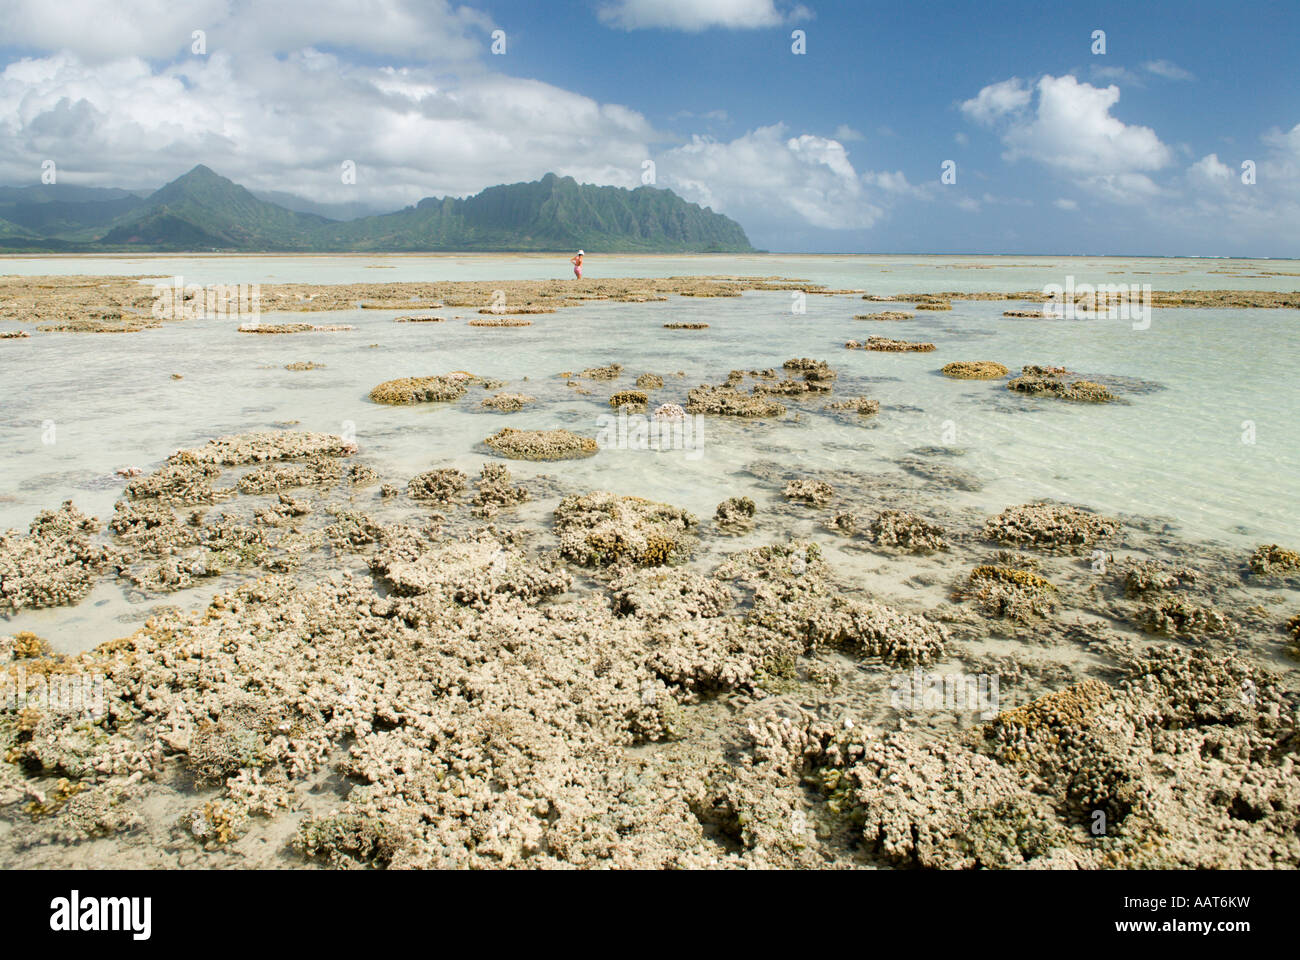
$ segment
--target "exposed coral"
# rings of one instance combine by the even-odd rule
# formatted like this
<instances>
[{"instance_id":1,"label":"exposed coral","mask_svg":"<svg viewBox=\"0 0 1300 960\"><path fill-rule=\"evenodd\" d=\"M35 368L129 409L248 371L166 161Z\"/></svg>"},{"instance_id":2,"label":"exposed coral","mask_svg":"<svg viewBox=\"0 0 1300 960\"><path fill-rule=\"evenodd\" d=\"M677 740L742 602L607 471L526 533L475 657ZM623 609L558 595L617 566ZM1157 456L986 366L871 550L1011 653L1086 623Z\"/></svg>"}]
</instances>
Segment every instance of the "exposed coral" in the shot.
<instances>
[{"instance_id":1,"label":"exposed coral","mask_svg":"<svg viewBox=\"0 0 1300 960\"><path fill-rule=\"evenodd\" d=\"M513 506L527 501L532 497L525 486L512 486L510 470L503 463L483 463L479 479L475 479L476 493L473 500L476 515L487 518L493 516L503 507Z\"/></svg>"},{"instance_id":2,"label":"exposed coral","mask_svg":"<svg viewBox=\"0 0 1300 960\"><path fill-rule=\"evenodd\" d=\"M987 615L1026 622L1049 615L1055 607L1056 587L1044 578L1028 570L992 565L979 565L971 571L967 585L958 592L958 598L974 600Z\"/></svg>"},{"instance_id":3,"label":"exposed coral","mask_svg":"<svg viewBox=\"0 0 1300 960\"><path fill-rule=\"evenodd\" d=\"M1138 615L1138 623L1145 631L1170 637L1231 636L1237 632L1237 625L1221 612L1210 605L1196 603L1183 596L1175 595L1162 598L1142 609Z\"/></svg>"},{"instance_id":4,"label":"exposed coral","mask_svg":"<svg viewBox=\"0 0 1300 960\"><path fill-rule=\"evenodd\" d=\"M1169 590L1179 587L1193 584L1196 578L1194 572L1184 567L1172 567L1159 561L1151 560L1139 560L1127 558L1119 568L1126 595L1130 597L1137 597L1149 593Z\"/></svg>"},{"instance_id":5,"label":"exposed coral","mask_svg":"<svg viewBox=\"0 0 1300 960\"><path fill-rule=\"evenodd\" d=\"M1040 502L1011 507L985 522L985 536L1003 544L1036 547L1070 553L1076 553L1096 543L1116 536L1121 529L1118 521L1071 506Z\"/></svg>"},{"instance_id":6,"label":"exposed coral","mask_svg":"<svg viewBox=\"0 0 1300 960\"><path fill-rule=\"evenodd\" d=\"M635 384L638 389L645 390L650 390L661 389L664 385L664 381L662 377L656 374L650 373L644 373L636 378Z\"/></svg>"},{"instance_id":7,"label":"exposed coral","mask_svg":"<svg viewBox=\"0 0 1300 960\"><path fill-rule=\"evenodd\" d=\"M213 483L221 474L221 468L210 464L181 461L166 463L151 474L131 479L125 486L125 495L132 500L154 500L169 504L210 504L228 498L234 491L214 489Z\"/></svg>"},{"instance_id":8,"label":"exposed coral","mask_svg":"<svg viewBox=\"0 0 1300 960\"><path fill-rule=\"evenodd\" d=\"M457 400L464 395L470 383L478 379L470 374L459 372L443 375L401 378L380 383L370 391L369 397L373 402L388 404L405 404L429 402L447 402Z\"/></svg>"},{"instance_id":9,"label":"exposed coral","mask_svg":"<svg viewBox=\"0 0 1300 960\"><path fill-rule=\"evenodd\" d=\"M317 456L345 457L356 453L356 444L335 435L309 432L286 431L282 432L258 432L224 436L210 440L202 447L178 451L168 458L170 463L205 464L228 466L296 459Z\"/></svg>"},{"instance_id":10,"label":"exposed coral","mask_svg":"<svg viewBox=\"0 0 1300 960\"><path fill-rule=\"evenodd\" d=\"M702 385L688 391L686 411L695 414L704 414L748 418L769 418L783 416L787 409L784 405L767 397L743 393L731 387Z\"/></svg>"},{"instance_id":11,"label":"exposed coral","mask_svg":"<svg viewBox=\"0 0 1300 960\"><path fill-rule=\"evenodd\" d=\"M941 368L941 372L948 377L958 379L998 379L1008 374L1008 368L1000 363L989 361L957 361L946 364Z\"/></svg>"},{"instance_id":12,"label":"exposed coral","mask_svg":"<svg viewBox=\"0 0 1300 960\"><path fill-rule=\"evenodd\" d=\"M493 395L483 400L481 406L501 412L509 413L521 410L526 404L534 402L537 398L525 394L502 392Z\"/></svg>"},{"instance_id":13,"label":"exposed coral","mask_svg":"<svg viewBox=\"0 0 1300 960\"><path fill-rule=\"evenodd\" d=\"M879 401L865 396L859 396L833 401L827 404L825 409L833 411L853 411L862 416L873 416L879 413L880 407Z\"/></svg>"},{"instance_id":14,"label":"exposed coral","mask_svg":"<svg viewBox=\"0 0 1300 960\"><path fill-rule=\"evenodd\" d=\"M485 316L470 319L467 325L477 327L524 327L531 326L534 321L515 316ZM549 310L545 311L532 311L535 312L555 312Z\"/></svg>"},{"instance_id":15,"label":"exposed coral","mask_svg":"<svg viewBox=\"0 0 1300 960\"><path fill-rule=\"evenodd\" d=\"M1062 368L1045 368L1033 366L1025 366L1021 375L1007 382L1007 388L1012 391L1033 396L1044 396L1084 402L1108 402L1115 399L1112 393L1103 385L1082 379L1066 380L1067 373Z\"/></svg>"},{"instance_id":16,"label":"exposed coral","mask_svg":"<svg viewBox=\"0 0 1300 960\"><path fill-rule=\"evenodd\" d=\"M408 483L408 492L413 499L443 503L455 503L468 484L468 476L453 467L425 472L414 477Z\"/></svg>"},{"instance_id":17,"label":"exposed coral","mask_svg":"<svg viewBox=\"0 0 1300 960\"><path fill-rule=\"evenodd\" d=\"M104 548L92 542L91 537L101 529L99 521L78 511L69 499L57 511L43 511L30 523L28 536L14 529L0 534L0 611L12 611L77 603L89 592L97 574L109 559Z\"/></svg>"},{"instance_id":18,"label":"exposed coral","mask_svg":"<svg viewBox=\"0 0 1300 960\"><path fill-rule=\"evenodd\" d=\"M691 530L697 525L697 518L681 508L636 497L618 496L601 490L581 496L565 497L554 511L556 532L559 537L561 554L571 560L590 567L629 563L641 566L657 566L679 562L687 556L692 548Z\"/></svg>"},{"instance_id":19,"label":"exposed coral","mask_svg":"<svg viewBox=\"0 0 1300 960\"><path fill-rule=\"evenodd\" d=\"M645 392L637 390L616 391L609 399L609 405L617 410L625 408L632 412L644 412L648 402L648 397Z\"/></svg>"},{"instance_id":20,"label":"exposed coral","mask_svg":"<svg viewBox=\"0 0 1300 960\"><path fill-rule=\"evenodd\" d=\"M596 439L580 436L564 429L544 430L519 430L506 427L484 440L485 444L503 456L512 459L540 461L575 459L593 456L599 451Z\"/></svg>"},{"instance_id":21,"label":"exposed coral","mask_svg":"<svg viewBox=\"0 0 1300 960\"><path fill-rule=\"evenodd\" d=\"M871 537L877 545L896 548L909 552L926 553L947 549L944 529L912 513L896 510L884 510L871 521L870 528Z\"/></svg>"},{"instance_id":22,"label":"exposed coral","mask_svg":"<svg viewBox=\"0 0 1300 960\"><path fill-rule=\"evenodd\" d=\"M810 478L800 478L787 483L782 494L788 499L806 503L816 506L822 506L829 502L835 495L834 488L825 482Z\"/></svg>"},{"instance_id":23,"label":"exposed coral","mask_svg":"<svg viewBox=\"0 0 1300 960\"><path fill-rule=\"evenodd\" d=\"M244 474L235 485L241 492L247 494L265 494L302 486L316 486L332 484L344 478L345 465L337 458L317 454L299 462L266 464Z\"/></svg>"},{"instance_id":24,"label":"exposed coral","mask_svg":"<svg viewBox=\"0 0 1300 960\"><path fill-rule=\"evenodd\" d=\"M591 368L582 371L578 376L587 379L605 381L617 379L621 376L623 369L623 365L619 363L614 363L607 366Z\"/></svg>"},{"instance_id":25,"label":"exposed coral","mask_svg":"<svg viewBox=\"0 0 1300 960\"><path fill-rule=\"evenodd\" d=\"M869 351L892 352L930 352L936 349L935 344L927 342L917 342L874 336L870 336L866 341L848 340L844 346L848 349L860 349Z\"/></svg>"},{"instance_id":26,"label":"exposed coral","mask_svg":"<svg viewBox=\"0 0 1300 960\"><path fill-rule=\"evenodd\" d=\"M718 504L715 513L715 520L719 525L728 526L746 526L751 523L756 513L756 505L750 497L730 497Z\"/></svg>"},{"instance_id":27,"label":"exposed coral","mask_svg":"<svg viewBox=\"0 0 1300 960\"><path fill-rule=\"evenodd\" d=\"M1258 546L1249 559L1249 566L1254 573L1263 576L1288 576L1300 573L1300 554L1283 548L1276 544Z\"/></svg>"}]
</instances>

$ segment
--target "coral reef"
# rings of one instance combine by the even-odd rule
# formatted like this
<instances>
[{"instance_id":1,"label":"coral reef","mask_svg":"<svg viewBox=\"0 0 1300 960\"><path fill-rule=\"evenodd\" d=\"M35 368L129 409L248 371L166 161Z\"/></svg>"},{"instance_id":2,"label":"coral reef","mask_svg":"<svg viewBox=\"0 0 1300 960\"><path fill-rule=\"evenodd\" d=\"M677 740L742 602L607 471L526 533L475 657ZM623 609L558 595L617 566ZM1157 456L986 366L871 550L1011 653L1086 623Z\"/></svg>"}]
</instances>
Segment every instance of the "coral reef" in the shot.
<instances>
[{"instance_id":1,"label":"coral reef","mask_svg":"<svg viewBox=\"0 0 1300 960\"><path fill-rule=\"evenodd\" d=\"M708 414L744 418L772 418L784 416L787 407L777 401L762 396L743 393L729 386L714 386L702 385L688 391L686 411L693 414Z\"/></svg>"},{"instance_id":2,"label":"coral reef","mask_svg":"<svg viewBox=\"0 0 1300 960\"><path fill-rule=\"evenodd\" d=\"M1082 379L1066 380L1066 372L1061 368L1045 368L1034 366L1024 366L1021 375L1007 382L1007 390L1032 396L1047 397L1086 402L1109 402L1115 399L1109 389L1100 384Z\"/></svg>"},{"instance_id":3,"label":"coral reef","mask_svg":"<svg viewBox=\"0 0 1300 960\"><path fill-rule=\"evenodd\" d=\"M168 458L170 463L196 464L211 464L221 466L231 466L319 456L346 457L356 453L356 445L338 436L322 433L285 431L281 432L257 432L224 436L210 440L202 447L178 451Z\"/></svg>"},{"instance_id":4,"label":"coral reef","mask_svg":"<svg viewBox=\"0 0 1300 960\"><path fill-rule=\"evenodd\" d=\"M824 409L832 411L853 411L862 416L873 416L879 413L880 407L879 401L865 396L852 397L829 402Z\"/></svg>"},{"instance_id":5,"label":"coral reef","mask_svg":"<svg viewBox=\"0 0 1300 960\"><path fill-rule=\"evenodd\" d=\"M731 497L719 503L716 508L715 515L715 520L720 526L745 527L751 524L756 512L756 505L750 497Z\"/></svg>"},{"instance_id":6,"label":"coral reef","mask_svg":"<svg viewBox=\"0 0 1300 960\"><path fill-rule=\"evenodd\" d=\"M526 327L532 325L533 321L517 316L485 316L471 319L467 322L469 326L478 327ZM555 312L549 310L545 311L528 311L531 312Z\"/></svg>"},{"instance_id":7,"label":"coral reef","mask_svg":"<svg viewBox=\"0 0 1300 960\"><path fill-rule=\"evenodd\" d=\"M519 430L506 427L484 440L486 445L504 457L522 460L566 460L593 456L599 451L596 440L578 435L564 429L544 430Z\"/></svg>"},{"instance_id":8,"label":"coral reef","mask_svg":"<svg viewBox=\"0 0 1300 960\"><path fill-rule=\"evenodd\" d=\"M1138 614L1138 622L1142 629L1152 633L1175 638L1192 638L1200 636L1231 636L1237 632L1237 625L1212 605L1195 603L1183 596L1176 595L1162 598L1144 607Z\"/></svg>"},{"instance_id":9,"label":"coral reef","mask_svg":"<svg viewBox=\"0 0 1300 960\"><path fill-rule=\"evenodd\" d=\"M469 477L453 467L425 472L414 477L408 483L408 493L414 499L445 504L454 503L467 486Z\"/></svg>"},{"instance_id":10,"label":"coral reef","mask_svg":"<svg viewBox=\"0 0 1300 960\"><path fill-rule=\"evenodd\" d=\"M909 512L891 509L882 511L872 520L869 528L872 540L878 545L915 553L926 553L945 550L947 546L944 528Z\"/></svg>"},{"instance_id":11,"label":"coral reef","mask_svg":"<svg viewBox=\"0 0 1300 960\"><path fill-rule=\"evenodd\" d=\"M578 376L587 379L602 381L607 381L617 379L621 376L624 368L622 364L618 363L613 363L603 367L588 368L582 371Z\"/></svg>"},{"instance_id":12,"label":"coral reef","mask_svg":"<svg viewBox=\"0 0 1300 960\"><path fill-rule=\"evenodd\" d=\"M810 478L802 478L789 481L783 490L783 494L787 499L805 503L815 506L822 506L828 503L835 495L834 488L822 481Z\"/></svg>"},{"instance_id":13,"label":"coral reef","mask_svg":"<svg viewBox=\"0 0 1300 960\"><path fill-rule=\"evenodd\" d=\"M868 351L891 352L930 352L936 349L935 344L927 342L915 342L876 336L869 336L866 341L848 340L845 345L846 349L860 349Z\"/></svg>"},{"instance_id":14,"label":"coral reef","mask_svg":"<svg viewBox=\"0 0 1300 960\"><path fill-rule=\"evenodd\" d=\"M956 361L944 365L941 369L941 373L945 376L956 379L998 379L1008 374L1008 368L999 363L991 361Z\"/></svg>"},{"instance_id":15,"label":"coral reef","mask_svg":"<svg viewBox=\"0 0 1300 960\"><path fill-rule=\"evenodd\" d=\"M370 392L369 397L372 402L388 404L405 404L429 402L449 402L464 396L469 384L479 379L462 371L448 374L424 377L408 377L387 381L376 386Z\"/></svg>"},{"instance_id":16,"label":"coral reef","mask_svg":"<svg viewBox=\"0 0 1300 960\"><path fill-rule=\"evenodd\" d=\"M41 511L31 523L26 537L17 529L0 533L0 611L12 611L76 603L89 593L95 576L108 560L106 549L93 543L91 537L101 529L99 521L82 513L66 500L57 511Z\"/></svg>"},{"instance_id":17,"label":"coral reef","mask_svg":"<svg viewBox=\"0 0 1300 960\"><path fill-rule=\"evenodd\" d=\"M1098 542L1115 537L1121 531L1118 521L1071 506L1042 502L1037 502L1008 508L1000 514L986 521L984 533L990 540L1009 545L1035 547L1053 551L1076 553Z\"/></svg>"},{"instance_id":18,"label":"coral reef","mask_svg":"<svg viewBox=\"0 0 1300 960\"><path fill-rule=\"evenodd\" d=\"M964 588L957 591L958 599L973 599L986 615L1025 622L1049 615L1055 607L1056 587L1044 578L1028 570L996 565L980 565L973 569Z\"/></svg>"},{"instance_id":19,"label":"coral reef","mask_svg":"<svg viewBox=\"0 0 1300 960\"><path fill-rule=\"evenodd\" d=\"M609 399L609 405L615 409L626 409L632 412L644 412L648 402L648 395L643 391L635 390L616 391Z\"/></svg>"},{"instance_id":20,"label":"coral reef","mask_svg":"<svg viewBox=\"0 0 1300 960\"><path fill-rule=\"evenodd\" d=\"M1258 546L1248 561L1251 571L1262 576L1288 576L1300 574L1300 554L1283 548L1276 544Z\"/></svg>"},{"instance_id":21,"label":"coral reef","mask_svg":"<svg viewBox=\"0 0 1300 960\"><path fill-rule=\"evenodd\" d=\"M517 412L529 403L535 402L536 398L532 396L518 393L501 392L493 395L482 401L481 407L506 413Z\"/></svg>"},{"instance_id":22,"label":"coral reef","mask_svg":"<svg viewBox=\"0 0 1300 960\"><path fill-rule=\"evenodd\" d=\"M658 566L680 562L693 549L691 531L697 524L697 518L681 508L636 497L619 496L603 491L596 491L585 495L565 497L554 512L555 528L560 540L560 551L563 556L585 566L602 566L631 563L640 566Z\"/></svg>"},{"instance_id":23,"label":"coral reef","mask_svg":"<svg viewBox=\"0 0 1300 960\"><path fill-rule=\"evenodd\" d=\"M532 497L525 486L511 486L512 478L509 470L505 464L488 462L483 464L479 478L475 479L476 492L473 499L475 515L485 518L495 516L501 508L512 506L528 501Z\"/></svg>"}]
</instances>

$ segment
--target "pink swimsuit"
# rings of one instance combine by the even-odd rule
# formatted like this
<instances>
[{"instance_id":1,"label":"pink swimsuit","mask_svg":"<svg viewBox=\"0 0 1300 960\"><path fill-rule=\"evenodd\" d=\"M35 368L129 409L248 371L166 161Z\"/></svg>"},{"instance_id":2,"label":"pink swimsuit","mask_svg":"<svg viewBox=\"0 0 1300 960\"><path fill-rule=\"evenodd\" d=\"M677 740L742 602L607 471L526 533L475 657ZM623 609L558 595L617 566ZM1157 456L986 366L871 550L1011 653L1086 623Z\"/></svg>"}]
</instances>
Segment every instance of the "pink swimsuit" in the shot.
<instances>
[{"instance_id":1,"label":"pink swimsuit","mask_svg":"<svg viewBox=\"0 0 1300 960\"><path fill-rule=\"evenodd\" d=\"M582 275L581 270L581 263L575 263L574 268L574 272L576 277L580 279Z\"/></svg>"}]
</instances>

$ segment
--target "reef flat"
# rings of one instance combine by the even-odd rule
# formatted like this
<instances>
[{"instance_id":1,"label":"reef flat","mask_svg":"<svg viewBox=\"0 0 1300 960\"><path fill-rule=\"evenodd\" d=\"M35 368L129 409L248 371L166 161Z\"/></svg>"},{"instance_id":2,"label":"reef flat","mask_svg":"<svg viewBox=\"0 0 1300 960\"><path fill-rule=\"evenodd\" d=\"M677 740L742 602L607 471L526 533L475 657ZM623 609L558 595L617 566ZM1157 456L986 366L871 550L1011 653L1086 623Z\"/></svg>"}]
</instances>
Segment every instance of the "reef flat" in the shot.
<instances>
[{"instance_id":1,"label":"reef flat","mask_svg":"<svg viewBox=\"0 0 1300 960\"><path fill-rule=\"evenodd\" d=\"M735 347L711 384L669 373L668 359L618 347L540 376L496 380L407 355L354 391L356 405L436 433L453 416L475 418L461 448L400 472L356 436L288 428L206 434L109 479L116 501L107 513L56 498L0 536L0 616L87 608L105 591L123 593L133 615L75 654L26 627L0 629L0 677L27 697L0 705L0 863L10 867L105 865L149 867L1274 868L1300 863L1299 681L1300 545L1283 529L1249 547L1180 535L1161 518L1099 510L1089 503L1027 498L986 509L959 495L980 486L956 446L915 447L894 462L829 469L762 452L763 437L779 426L808 432L833 419L865 439L900 415L877 395L888 381L849 375L849 363L896 363L991 404L1105 419L1149 398L1148 385L1122 377L1074 379L1068 348L1032 358L1058 365L1025 367L1000 351L964 342L965 362L931 351L847 352L830 336L811 356L760 360ZM731 470L751 496L718 485L706 511L639 489L631 472L592 473L621 455L587 436L598 415L680 423L689 417L754 440ZM492 283L300 288L305 309L452 309L492 302ZM696 287L642 279L609 282L608 299L631 304L674 294L733 297L742 289L801 290L798 280L689 279ZM93 299L142 286L70 279L76 301L41 308L85 320ZM574 286L535 284L506 294L523 307L579 307ZM273 365L266 374L299 384L337 374L339 353L309 375ZM87 709L67 709L48 695L91 679ZM591 421L565 415L564 403L590 393ZM943 325L925 334L948 350ZM527 330L471 332L514 339Z\"/></svg>"}]
</instances>

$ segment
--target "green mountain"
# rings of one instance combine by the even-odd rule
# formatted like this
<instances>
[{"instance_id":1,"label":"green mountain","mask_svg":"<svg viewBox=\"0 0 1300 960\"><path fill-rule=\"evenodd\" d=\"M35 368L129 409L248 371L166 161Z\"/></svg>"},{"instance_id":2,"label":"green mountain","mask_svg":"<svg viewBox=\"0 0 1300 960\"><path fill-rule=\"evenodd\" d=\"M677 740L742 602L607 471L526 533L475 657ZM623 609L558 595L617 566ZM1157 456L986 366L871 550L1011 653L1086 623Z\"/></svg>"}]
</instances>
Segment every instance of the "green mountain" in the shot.
<instances>
[{"instance_id":1,"label":"green mountain","mask_svg":"<svg viewBox=\"0 0 1300 960\"><path fill-rule=\"evenodd\" d=\"M0 218L20 229L15 234L0 226L0 235L92 240L102 234L109 224L144 203L143 199L124 190L49 184L39 184L25 187L0 187Z\"/></svg>"},{"instance_id":2,"label":"green mountain","mask_svg":"<svg viewBox=\"0 0 1300 960\"><path fill-rule=\"evenodd\" d=\"M246 189L202 165L198 166L150 195L142 206L116 221L97 241L103 246L125 246L180 250L223 249L281 251L312 248L315 231L329 220L313 214L300 214L257 198Z\"/></svg>"},{"instance_id":3,"label":"green mountain","mask_svg":"<svg viewBox=\"0 0 1300 960\"><path fill-rule=\"evenodd\" d=\"M741 226L723 215L682 200L669 190L643 187L632 190L608 186L587 185L549 173L538 181L490 187L470 198L425 198L417 206L394 213L329 225L321 230L324 245L337 249L389 251L432 250L518 250L565 251L584 247L607 252L743 252L752 250Z\"/></svg>"},{"instance_id":4,"label":"green mountain","mask_svg":"<svg viewBox=\"0 0 1300 960\"><path fill-rule=\"evenodd\" d=\"M470 198L427 198L403 211L342 221L284 208L200 165L147 197L90 188L0 188L0 248L31 250L148 250L169 251L218 250L296 252L331 251L566 251L583 247L602 252L746 252L752 249L739 223L678 197L669 190L644 187L633 190L576 183L575 179L548 174L539 181L491 187Z\"/></svg>"}]
</instances>

